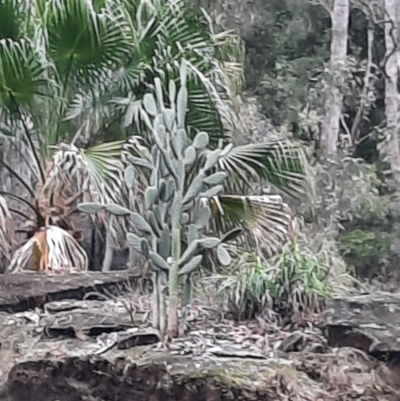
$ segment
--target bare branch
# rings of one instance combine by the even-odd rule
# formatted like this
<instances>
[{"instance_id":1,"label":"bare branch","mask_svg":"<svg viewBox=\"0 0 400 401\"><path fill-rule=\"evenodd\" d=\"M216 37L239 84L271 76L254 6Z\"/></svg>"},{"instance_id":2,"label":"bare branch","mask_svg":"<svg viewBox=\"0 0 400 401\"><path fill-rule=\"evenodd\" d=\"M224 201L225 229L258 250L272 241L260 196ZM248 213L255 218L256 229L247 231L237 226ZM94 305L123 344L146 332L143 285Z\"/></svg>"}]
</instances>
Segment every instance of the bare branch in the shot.
<instances>
[{"instance_id":1,"label":"bare branch","mask_svg":"<svg viewBox=\"0 0 400 401\"><path fill-rule=\"evenodd\" d=\"M341 124L345 132L345 134L341 134L341 148L343 149L350 148L353 146L353 142L350 130L349 129L344 118L343 114L341 114L340 119Z\"/></svg>"},{"instance_id":2,"label":"bare branch","mask_svg":"<svg viewBox=\"0 0 400 401\"><path fill-rule=\"evenodd\" d=\"M359 0L355 2L354 7L358 9L364 13L370 22L371 22L376 26L390 24L390 29L389 34L392 40L394 45L390 52L384 55L384 59L380 62L378 67L382 72L385 78L390 80L386 70L386 65L388 61L392 56L399 48L399 44L397 39L394 34L397 28L392 16L387 12L382 1Z\"/></svg>"},{"instance_id":3,"label":"bare branch","mask_svg":"<svg viewBox=\"0 0 400 401\"><path fill-rule=\"evenodd\" d=\"M360 102L354 121L352 125L350 134L354 144L359 142L359 127L363 117L368 101L368 94L369 90L373 87L374 83L374 78L372 74L373 63L372 56L372 48L374 37L374 25L368 24L367 56L367 63L366 70L364 78L364 83L361 95Z\"/></svg>"}]
</instances>

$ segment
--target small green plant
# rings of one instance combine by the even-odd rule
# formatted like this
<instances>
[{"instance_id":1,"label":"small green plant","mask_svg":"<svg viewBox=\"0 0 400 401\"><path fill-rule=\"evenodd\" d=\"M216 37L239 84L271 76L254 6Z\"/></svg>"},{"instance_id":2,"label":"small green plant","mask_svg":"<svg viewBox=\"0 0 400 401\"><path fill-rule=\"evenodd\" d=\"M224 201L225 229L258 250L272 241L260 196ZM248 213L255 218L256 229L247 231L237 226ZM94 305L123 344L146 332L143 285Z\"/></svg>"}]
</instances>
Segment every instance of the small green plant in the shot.
<instances>
[{"instance_id":1,"label":"small green plant","mask_svg":"<svg viewBox=\"0 0 400 401\"><path fill-rule=\"evenodd\" d=\"M214 275L211 280L216 280L218 284L218 292L227 297L228 305L229 309L232 313L235 319L239 320L252 318L264 308L268 305L270 300L268 287L270 278L260 258L254 252L243 252L239 257L232 269L233 274L227 275Z\"/></svg>"},{"instance_id":2,"label":"small green plant","mask_svg":"<svg viewBox=\"0 0 400 401\"><path fill-rule=\"evenodd\" d=\"M323 253L316 255L307 248L301 248L297 242L294 242L285 246L281 254L272 259L267 270L270 277L269 290L275 306L279 310L296 312L301 311L320 311L323 305L323 301L329 294L329 287L327 284L327 279L329 267L327 263L328 257Z\"/></svg>"},{"instance_id":3,"label":"small green plant","mask_svg":"<svg viewBox=\"0 0 400 401\"><path fill-rule=\"evenodd\" d=\"M217 281L219 292L227 297L230 310L237 319L250 319L265 308L271 308L282 314L293 313L305 311L313 312L321 310L324 300L329 294L329 288L326 282L328 270L324 255L315 255L307 249L301 249L297 243L285 245L282 253L273 258L266 264L262 263L261 259L254 254L246 252L241 255L230 275L215 275L212 279Z\"/></svg>"}]
</instances>

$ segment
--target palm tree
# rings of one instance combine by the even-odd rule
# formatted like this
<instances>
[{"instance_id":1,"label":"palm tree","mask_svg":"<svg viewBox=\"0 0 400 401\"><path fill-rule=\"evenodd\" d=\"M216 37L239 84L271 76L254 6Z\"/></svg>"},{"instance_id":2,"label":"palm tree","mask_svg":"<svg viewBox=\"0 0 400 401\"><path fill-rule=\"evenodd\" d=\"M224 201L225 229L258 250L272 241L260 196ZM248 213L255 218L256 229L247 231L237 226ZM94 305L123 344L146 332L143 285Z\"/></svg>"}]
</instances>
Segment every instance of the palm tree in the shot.
<instances>
[{"instance_id":1,"label":"palm tree","mask_svg":"<svg viewBox=\"0 0 400 401\"><path fill-rule=\"evenodd\" d=\"M0 0L0 134L4 140L2 166L3 195L10 201L8 210L2 208L2 218L10 220L9 212L31 222L29 231L30 245L13 262L17 270L27 261L27 255L40 248L35 238L41 235L44 226L47 237L45 244L58 244L57 252L42 248L40 255L63 253L58 263L72 250L76 261L69 260L69 265L79 263L82 269L87 268L87 260L81 258L82 251L77 241L80 230L73 225L76 203L83 200L124 204L129 198L121 176L128 157L138 150L129 138L140 132L145 146L147 139L145 132L149 115L145 103L145 94L149 92L161 94L166 105L170 105L169 82L180 80L180 62L185 59L188 71L187 86L189 91L187 125L190 138L203 129L210 134L211 147L217 147L220 140L228 137L240 124L232 104L231 74L241 75L241 63L234 62L237 53L232 36L226 33L215 33L207 15L203 12L194 12L181 0ZM233 149L223 168L232 169L238 165L250 167L235 170L234 182L241 187L250 175L258 175L289 191L300 189L297 181L303 172L297 155L290 151L287 142L256 147L249 145L240 151ZM107 227L112 233L119 231L124 221L115 222ZM226 202L244 205L241 197L235 199L231 196ZM0 236L3 255L10 246ZM154 77L159 77L160 85L154 86ZM49 235L59 240L50 241ZM47 226L60 227L61 231Z\"/></svg>"}]
</instances>

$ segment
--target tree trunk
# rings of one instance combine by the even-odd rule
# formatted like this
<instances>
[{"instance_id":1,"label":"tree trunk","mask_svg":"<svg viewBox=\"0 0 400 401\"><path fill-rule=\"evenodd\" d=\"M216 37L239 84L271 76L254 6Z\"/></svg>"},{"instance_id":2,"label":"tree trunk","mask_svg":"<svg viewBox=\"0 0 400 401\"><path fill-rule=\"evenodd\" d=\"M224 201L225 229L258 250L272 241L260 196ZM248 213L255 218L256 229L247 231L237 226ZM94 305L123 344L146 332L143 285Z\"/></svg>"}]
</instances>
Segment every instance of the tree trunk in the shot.
<instances>
[{"instance_id":1,"label":"tree trunk","mask_svg":"<svg viewBox=\"0 0 400 401\"><path fill-rule=\"evenodd\" d=\"M400 30L396 28L399 20L398 0L384 0L384 20L389 21L385 23L385 46L386 50L385 89L385 101L386 135L385 159L390 166L390 170L396 190L390 204L391 219L393 223L392 231L391 260L391 265L387 273L397 281L399 277L398 268L398 264L400 260L400 247L398 241L400 233L400 152L398 135L399 131L398 121L399 117L399 103L397 86L398 84L398 53L396 50L399 38Z\"/></svg>"},{"instance_id":2,"label":"tree trunk","mask_svg":"<svg viewBox=\"0 0 400 401\"><path fill-rule=\"evenodd\" d=\"M33 172L29 165L30 160L24 143L16 138L8 138L2 141L1 148L2 153L1 157L3 162L9 167L26 183L28 187L32 188L32 180L34 176ZM27 201L32 201L31 195L19 179L3 166L0 169L0 180L1 190L7 193L18 196ZM33 212L23 203L6 195L5 197L9 208L29 215ZM21 224L26 222L22 216L17 213L13 213L15 228L21 228ZM16 239L18 243L25 239L24 235L19 234Z\"/></svg>"},{"instance_id":3,"label":"tree trunk","mask_svg":"<svg viewBox=\"0 0 400 401\"><path fill-rule=\"evenodd\" d=\"M331 78L330 87L327 94L325 105L325 116L322 129L321 138L321 148L322 154L327 155L336 153L337 149L337 144L339 133L341 113L343 98L342 89L344 77L344 69L346 64L348 33L349 9L349 0L335 0L332 12L331 11L332 28L330 70L330 74Z\"/></svg>"},{"instance_id":4,"label":"tree trunk","mask_svg":"<svg viewBox=\"0 0 400 401\"><path fill-rule=\"evenodd\" d=\"M387 138L388 160L390 165L393 178L397 188L400 188L400 153L398 137L398 94L397 90L398 78L397 52L393 49L397 46L393 39L397 39L397 25L398 21L396 0L385 0L384 4L386 13L393 22L385 24L385 40L386 54L391 56L387 59L386 66L385 93L386 136Z\"/></svg>"}]
</instances>

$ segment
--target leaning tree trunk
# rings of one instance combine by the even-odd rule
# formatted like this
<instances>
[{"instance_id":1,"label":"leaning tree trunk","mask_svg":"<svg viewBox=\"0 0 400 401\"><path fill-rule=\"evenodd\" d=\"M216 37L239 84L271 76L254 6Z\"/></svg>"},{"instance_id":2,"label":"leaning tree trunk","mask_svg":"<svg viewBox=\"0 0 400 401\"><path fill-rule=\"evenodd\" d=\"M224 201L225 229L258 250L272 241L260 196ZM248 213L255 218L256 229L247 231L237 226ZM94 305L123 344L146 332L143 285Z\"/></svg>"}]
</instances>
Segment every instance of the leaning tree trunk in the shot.
<instances>
[{"instance_id":1,"label":"leaning tree trunk","mask_svg":"<svg viewBox=\"0 0 400 401\"><path fill-rule=\"evenodd\" d=\"M339 134L340 122L343 98L342 89L344 77L344 69L346 64L348 33L349 9L349 0L334 0L333 9L331 13L332 27L331 49L330 62L330 72L331 80L325 103L325 117L323 123L321 137L321 150L324 155L334 154L337 150L337 143Z\"/></svg>"},{"instance_id":2,"label":"leaning tree trunk","mask_svg":"<svg viewBox=\"0 0 400 401\"><path fill-rule=\"evenodd\" d=\"M397 51L395 51L398 31L397 30L398 19L397 12L397 0L384 0L385 13L392 20L385 24L385 42L387 59L386 66L385 93L386 136L387 140L388 159L391 169L392 175L397 188L400 192L400 153L398 137L398 90L397 92L398 78Z\"/></svg>"},{"instance_id":3,"label":"leaning tree trunk","mask_svg":"<svg viewBox=\"0 0 400 401\"><path fill-rule=\"evenodd\" d=\"M398 64L397 60L398 56L397 45L399 38L399 30L397 27L399 20L399 7L398 0L384 0L384 6L385 32L386 61L385 76L385 106L386 128L386 137L385 158L390 166L391 175L394 181L396 190L390 206L391 212L391 218L393 222L392 235L391 258L392 262L388 273L393 276L396 281L399 279L398 264L400 261L400 247L398 243L398 239L400 234L400 152L398 134L399 136L399 127L398 123L399 115L398 111L399 105L397 85L398 85Z\"/></svg>"}]
</instances>

